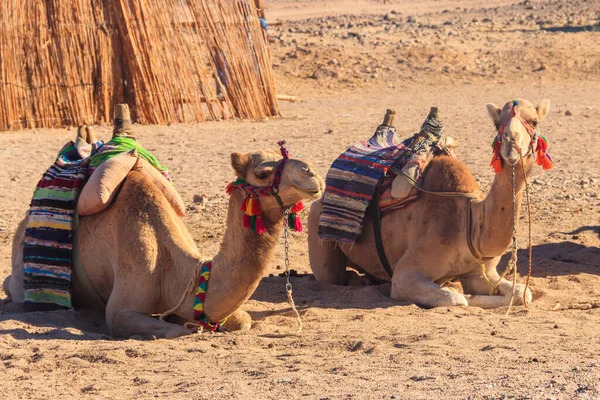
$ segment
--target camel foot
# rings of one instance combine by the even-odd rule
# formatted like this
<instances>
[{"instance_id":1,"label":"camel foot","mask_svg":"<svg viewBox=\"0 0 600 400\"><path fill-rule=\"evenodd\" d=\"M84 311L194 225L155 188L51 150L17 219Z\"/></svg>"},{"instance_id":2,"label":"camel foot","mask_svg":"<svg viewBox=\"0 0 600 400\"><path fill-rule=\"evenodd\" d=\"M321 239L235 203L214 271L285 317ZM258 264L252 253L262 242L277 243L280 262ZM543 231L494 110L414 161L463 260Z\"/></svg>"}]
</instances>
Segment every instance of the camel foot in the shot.
<instances>
[{"instance_id":1,"label":"camel foot","mask_svg":"<svg viewBox=\"0 0 600 400\"><path fill-rule=\"evenodd\" d=\"M395 273L392 279L392 284L391 297L396 300L400 301L413 303L425 308L460 306L468 306L468 302L464 295L448 288L444 288L432 281L420 272L416 271L403 271Z\"/></svg>"},{"instance_id":2,"label":"camel foot","mask_svg":"<svg viewBox=\"0 0 600 400\"><path fill-rule=\"evenodd\" d=\"M525 295L525 289L526 289L525 284L518 284L518 282L515 286L515 292L513 301L513 305L523 305L524 293L527 304L529 304L532 300L532 295L529 287ZM505 284L501 285L500 293L510 301L512 293L512 282L507 281L508 285Z\"/></svg>"},{"instance_id":3,"label":"camel foot","mask_svg":"<svg viewBox=\"0 0 600 400\"><path fill-rule=\"evenodd\" d=\"M248 313L240 309L239 309L229 316L223 326L225 329L231 332L234 331L247 331L251 329L252 319Z\"/></svg>"},{"instance_id":4,"label":"camel foot","mask_svg":"<svg viewBox=\"0 0 600 400\"><path fill-rule=\"evenodd\" d=\"M500 295L465 295L470 306L474 307L478 307L486 309L505 307L509 305L512 294L512 284L506 280L507 284L501 284ZM513 305L523 305L523 299L525 291L525 284L515 284L515 292L513 300ZM528 305L532 300L532 296L531 291L527 287L526 301Z\"/></svg>"}]
</instances>

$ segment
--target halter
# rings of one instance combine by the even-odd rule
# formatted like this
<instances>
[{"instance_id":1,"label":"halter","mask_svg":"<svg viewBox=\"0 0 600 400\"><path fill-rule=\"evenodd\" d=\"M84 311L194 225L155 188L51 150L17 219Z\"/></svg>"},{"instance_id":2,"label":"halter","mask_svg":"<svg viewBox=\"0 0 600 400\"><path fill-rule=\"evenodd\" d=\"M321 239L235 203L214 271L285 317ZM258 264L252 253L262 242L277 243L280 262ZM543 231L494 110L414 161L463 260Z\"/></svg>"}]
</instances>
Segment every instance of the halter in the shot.
<instances>
[{"instance_id":1,"label":"halter","mask_svg":"<svg viewBox=\"0 0 600 400\"><path fill-rule=\"evenodd\" d=\"M285 140L282 140L277 143L280 147L280 152L283 158L279 163L275 171L272 183L268 186L256 186L251 184L240 178L228 185L226 190L228 194L232 193L235 188L239 189L247 196L241 208L244 213L243 222L243 226L252 230L261 235L266 232L258 199L259 197L274 196L282 211L288 217L288 225L293 231L302 232L302 224L300 219L295 215L304 209L303 203L299 202L290 207L285 206L279 194L279 188L282 176L286 163L289 158L289 152L285 146Z\"/></svg>"},{"instance_id":2,"label":"halter","mask_svg":"<svg viewBox=\"0 0 600 400\"><path fill-rule=\"evenodd\" d=\"M511 109L512 117L506 122L498 127L498 132L492 143L493 152L493 156L490 164L498 175L502 170L502 164L503 160L500 154L501 145L504 138L503 132L514 117L523 125L530 137L530 141L527 153L524 155L527 156L533 152L537 152L536 163L546 170L550 169L552 166L552 159L549 154L547 154L548 145L545 137L541 135L539 129L535 128L528 122L517 116L517 108L519 105L519 100L513 100L512 102ZM513 144L521 155L522 149L513 141Z\"/></svg>"}]
</instances>

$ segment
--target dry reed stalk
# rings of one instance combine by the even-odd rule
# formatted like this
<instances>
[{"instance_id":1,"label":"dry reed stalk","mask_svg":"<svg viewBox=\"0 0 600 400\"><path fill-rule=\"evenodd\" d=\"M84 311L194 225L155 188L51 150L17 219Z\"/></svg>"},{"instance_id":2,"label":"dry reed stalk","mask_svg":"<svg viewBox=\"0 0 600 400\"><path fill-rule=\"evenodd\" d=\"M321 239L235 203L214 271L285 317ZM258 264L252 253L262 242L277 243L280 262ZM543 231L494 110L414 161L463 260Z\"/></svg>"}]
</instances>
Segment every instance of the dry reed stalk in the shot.
<instances>
[{"instance_id":1,"label":"dry reed stalk","mask_svg":"<svg viewBox=\"0 0 600 400\"><path fill-rule=\"evenodd\" d=\"M198 122L233 117L259 119L279 114L267 37L259 22L259 13L263 17L262 0L87 0L45 0L1 0L0 5L0 130L102 123L110 123L113 106L118 103L129 103L134 121L142 123Z\"/></svg>"}]
</instances>

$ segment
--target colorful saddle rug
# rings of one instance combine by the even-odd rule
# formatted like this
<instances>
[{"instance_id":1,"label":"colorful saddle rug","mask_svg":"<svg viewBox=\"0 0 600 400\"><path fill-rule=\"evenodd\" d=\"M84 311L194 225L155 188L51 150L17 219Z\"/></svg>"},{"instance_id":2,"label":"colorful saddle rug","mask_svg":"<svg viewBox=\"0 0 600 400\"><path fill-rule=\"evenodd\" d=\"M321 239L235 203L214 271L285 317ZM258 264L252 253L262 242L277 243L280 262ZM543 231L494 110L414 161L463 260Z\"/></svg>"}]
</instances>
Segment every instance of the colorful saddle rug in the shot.
<instances>
[{"instance_id":1,"label":"colorful saddle rug","mask_svg":"<svg viewBox=\"0 0 600 400\"><path fill-rule=\"evenodd\" d=\"M358 239L362 231L363 221L368 207L382 180L388 171L408 148L413 138L401 142L397 137L395 128L381 125L369 140L352 146L339 156L333 163L326 176L326 189L322 200L323 206L320 216L318 235L322 240L332 240L352 244Z\"/></svg>"},{"instance_id":2,"label":"colorful saddle rug","mask_svg":"<svg viewBox=\"0 0 600 400\"><path fill-rule=\"evenodd\" d=\"M418 198L420 192L408 180L421 184L424 177L426 168L437 153L457 157L452 148L456 147L456 142L443 134L443 126L437 116L437 108L433 108L418 134L401 142L396 136L395 128L381 125L370 140L352 146L335 160L326 176L326 188L322 201L323 205L319 220L318 235L320 239L352 244L356 242L362 233L364 219L375 194L377 194L379 206L382 213L407 206ZM399 176L404 174L409 180Z\"/></svg>"},{"instance_id":3,"label":"colorful saddle rug","mask_svg":"<svg viewBox=\"0 0 600 400\"><path fill-rule=\"evenodd\" d=\"M73 240L72 230L74 211L78 196L88 176L89 157L95 153L102 144L98 142L80 149L70 142L61 149L55 162L43 175L34 192L29 211L25 234L23 258L24 270L25 303L48 303L70 308L72 303L70 294Z\"/></svg>"},{"instance_id":4,"label":"colorful saddle rug","mask_svg":"<svg viewBox=\"0 0 600 400\"><path fill-rule=\"evenodd\" d=\"M25 235L23 260L24 268L25 303L50 304L71 308L71 277L73 262L73 218L79 195L92 172L105 161L120 154L136 149L139 156L147 161L160 171L171 182L166 168L159 163L157 158L130 137L115 137L105 144L99 142L79 148L71 141L61 149L54 164L44 173L34 192L29 211Z\"/></svg>"}]
</instances>

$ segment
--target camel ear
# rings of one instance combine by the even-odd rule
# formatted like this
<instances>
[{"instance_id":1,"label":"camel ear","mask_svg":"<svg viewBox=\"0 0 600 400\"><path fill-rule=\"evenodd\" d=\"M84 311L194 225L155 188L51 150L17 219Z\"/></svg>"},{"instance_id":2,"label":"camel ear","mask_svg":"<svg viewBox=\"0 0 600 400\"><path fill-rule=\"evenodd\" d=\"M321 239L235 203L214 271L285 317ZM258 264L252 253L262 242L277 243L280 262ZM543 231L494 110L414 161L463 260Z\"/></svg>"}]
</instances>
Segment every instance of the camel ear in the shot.
<instances>
[{"instance_id":1,"label":"camel ear","mask_svg":"<svg viewBox=\"0 0 600 400\"><path fill-rule=\"evenodd\" d=\"M545 118L548 113L549 113L550 105L550 100L548 99L543 99L536 108L537 113L540 121Z\"/></svg>"},{"instance_id":2,"label":"camel ear","mask_svg":"<svg viewBox=\"0 0 600 400\"><path fill-rule=\"evenodd\" d=\"M496 122L501 113L502 110L494 104L490 103L486 105L486 106L488 113L494 122Z\"/></svg>"},{"instance_id":3,"label":"camel ear","mask_svg":"<svg viewBox=\"0 0 600 400\"><path fill-rule=\"evenodd\" d=\"M245 178L247 170L249 159L249 154L244 154L237 152L231 153L231 160L232 166L237 176L241 178Z\"/></svg>"}]
</instances>

